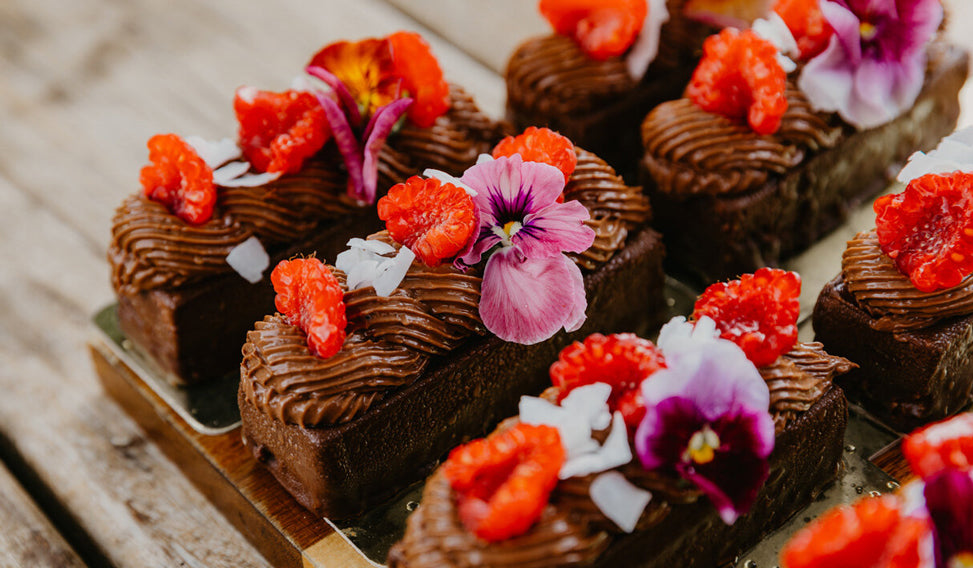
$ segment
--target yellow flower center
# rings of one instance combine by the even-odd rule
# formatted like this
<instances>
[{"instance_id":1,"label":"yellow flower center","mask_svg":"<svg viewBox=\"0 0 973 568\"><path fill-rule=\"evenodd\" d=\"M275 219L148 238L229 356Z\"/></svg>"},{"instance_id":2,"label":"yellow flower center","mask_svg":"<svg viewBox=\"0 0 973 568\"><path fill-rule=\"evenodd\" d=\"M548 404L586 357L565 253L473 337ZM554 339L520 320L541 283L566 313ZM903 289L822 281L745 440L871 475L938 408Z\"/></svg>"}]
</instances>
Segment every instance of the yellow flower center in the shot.
<instances>
[{"instance_id":1,"label":"yellow flower center","mask_svg":"<svg viewBox=\"0 0 973 568\"><path fill-rule=\"evenodd\" d=\"M973 568L973 552L963 552L949 559L948 566L950 568Z\"/></svg>"},{"instance_id":2,"label":"yellow flower center","mask_svg":"<svg viewBox=\"0 0 973 568\"><path fill-rule=\"evenodd\" d=\"M512 246L511 238L523 227L521 223L517 221L510 221L502 227L494 226L493 229L494 234L500 238L503 246L507 247Z\"/></svg>"},{"instance_id":3,"label":"yellow flower center","mask_svg":"<svg viewBox=\"0 0 973 568\"><path fill-rule=\"evenodd\" d=\"M701 465L711 462L715 457L715 452L720 446L720 440L717 434L706 424L702 429L694 433L690 440L687 448L683 455L683 461L692 461Z\"/></svg>"},{"instance_id":4,"label":"yellow flower center","mask_svg":"<svg viewBox=\"0 0 973 568\"><path fill-rule=\"evenodd\" d=\"M873 24L869 22L861 22L860 27L860 34L863 40L868 41L872 40L876 36L877 32L877 27Z\"/></svg>"}]
</instances>

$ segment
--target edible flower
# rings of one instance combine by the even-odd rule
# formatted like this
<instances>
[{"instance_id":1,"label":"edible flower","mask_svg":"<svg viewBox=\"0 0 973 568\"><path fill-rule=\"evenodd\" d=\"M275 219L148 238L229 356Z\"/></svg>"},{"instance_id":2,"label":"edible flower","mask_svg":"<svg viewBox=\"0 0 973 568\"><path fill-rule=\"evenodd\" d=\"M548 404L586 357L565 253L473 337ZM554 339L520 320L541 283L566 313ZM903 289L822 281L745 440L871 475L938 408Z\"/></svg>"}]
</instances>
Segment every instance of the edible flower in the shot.
<instances>
[{"instance_id":1,"label":"edible flower","mask_svg":"<svg viewBox=\"0 0 973 568\"><path fill-rule=\"evenodd\" d=\"M646 414L635 435L637 454L644 468L673 471L696 486L708 496L725 522L731 524L750 508L769 473L768 458L774 447L774 424L769 412L769 391L757 369L736 344L688 329L691 325L680 319L666 325L678 328L665 333L666 340L662 345L667 367L657 371L641 385ZM702 318L703 330L712 330L714 326Z\"/></svg>"},{"instance_id":2,"label":"edible flower","mask_svg":"<svg viewBox=\"0 0 973 568\"><path fill-rule=\"evenodd\" d=\"M563 327L570 332L578 329L584 321L587 304L582 276L579 267L563 252L583 252L594 242L594 231L582 223L590 217L586 208L577 201L562 203L555 202L564 189L564 174L555 167L537 162L527 162L517 155L484 161L470 168L462 175L462 182L477 192L473 198L479 217L478 232L470 250L459 258L458 266L473 266L489 253L483 274L479 312L485 327L503 340L524 344L533 344L547 339Z\"/></svg>"},{"instance_id":3,"label":"edible flower","mask_svg":"<svg viewBox=\"0 0 973 568\"><path fill-rule=\"evenodd\" d=\"M641 30L648 11L647 0L540 0L539 10L558 34L571 37L588 56L597 60L602 60L625 53L635 41Z\"/></svg>"},{"instance_id":4,"label":"edible flower","mask_svg":"<svg viewBox=\"0 0 973 568\"><path fill-rule=\"evenodd\" d=\"M824 16L834 31L827 48L807 63L797 83L816 110L836 111L844 120L860 129L875 127L891 120L913 105L922 87L926 61L925 45L932 37L942 20L943 10L939 0L826 0L820 5Z\"/></svg>"},{"instance_id":5,"label":"edible flower","mask_svg":"<svg viewBox=\"0 0 973 568\"><path fill-rule=\"evenodd\" d=\"M795 40L800 59L806 61L821 53L827 46L834 32L821 11L820 0L777 0L773 8L774 12L785 22Z\"/></svg>"},{"instance_id":6,"label":"edible flower","mask_svg":"<svg viewBox=\"0 0 973 568\"><path fill-rule=\"evenodd\" d=\"M349 174L348 193L362 203L373 203L376 199L378 156L389 134L408 110L408 118L420 127L430 127L449 107L449 89L441 70L428 45L419 35L411 32L399 32L382 39L367 39L357 42L342 41L326 46L313 57L306 70L311 75L325 82L333 91L334 97L316 91L317 97L326 115Z\"/></svg>"}]
</instances>

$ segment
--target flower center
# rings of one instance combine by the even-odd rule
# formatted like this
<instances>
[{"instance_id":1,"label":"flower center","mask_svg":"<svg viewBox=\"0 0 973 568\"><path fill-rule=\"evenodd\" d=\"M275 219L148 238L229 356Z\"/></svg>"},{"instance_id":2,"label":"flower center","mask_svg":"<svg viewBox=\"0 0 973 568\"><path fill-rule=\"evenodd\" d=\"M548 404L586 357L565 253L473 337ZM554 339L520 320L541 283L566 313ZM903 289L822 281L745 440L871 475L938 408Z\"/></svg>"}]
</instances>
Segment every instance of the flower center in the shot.
<instances>
[{"instance_id":1,"label":"flower center","mask_svg":"<svg viewBox=\"0 0 973 568\"><path fill-rule=\"evenodd\" d=\"M700 430L694 433L690 440L687 448L682 457L684 461L692 461L698 464L705 464L711 462L715 457L715 452L720 446L720 440L718 435L707 424Z\"/></svg>"},{"instance_id":2,"label":"flower center","mask_svg":"<svg viewBox=\"0 0 973 568\"><path fill-rule=\"evenodd\" d=\"M962 552L952 557L949 561L948 568L973 568L973 552Z\"/></svg>"},{"instance_id":3,"label":"flower center","mask_svg":"<svg viewBox=\"0 0 973 568\"><path fill-rule=\"evenodd\" d=\"M512 246L511 238L522 229L522 224L518 221L511 221L506 223L503 227L495 226L492 229L494 234L500 238L503 246L508 247Z\"/></svg>"},{"instance_id":4,"label":"flower center","mask_svg":"<svg viewBox=\"0 0 973 568\"><path fill-rule=\"evenodd\" d=\"M865 41L871 41L877 34L877 27L873 24L869 22L863 21L860 25L860 32L861 38Z\"/></svg>"}]
</instances>

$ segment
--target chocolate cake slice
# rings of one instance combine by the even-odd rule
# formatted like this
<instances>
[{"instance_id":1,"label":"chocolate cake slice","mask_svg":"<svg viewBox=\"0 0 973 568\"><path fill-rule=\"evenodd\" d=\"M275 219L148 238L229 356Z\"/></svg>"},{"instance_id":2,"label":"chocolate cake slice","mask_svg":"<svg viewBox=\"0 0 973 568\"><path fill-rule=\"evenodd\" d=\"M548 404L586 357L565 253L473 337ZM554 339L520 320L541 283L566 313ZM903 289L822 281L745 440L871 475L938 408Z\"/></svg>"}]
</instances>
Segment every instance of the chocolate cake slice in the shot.
<instances>
[{"instance_id":1,"label":"chocolate cake slice","mask_svg":"<svg viewBox=\"0 0 973 568\"><path fill-rule=\"evenodd\" d=\"M969 54L957 47L938 42L928 46L928 67L922 91L912 108L883 126L857 131L832 114L816 112L793 82L787 88L788 107L777 134L761 136L737 122L701 110L685 98L662 104L646 117L641 129L645 153L641 163L641 179L657 213L657 224L666 241L673 270L685 278L706 283L780 263L802 251L840 225L854 208L884 189L903 162L913 151L930 148L955 126L959 113L958 93L968 77Z\"/></svg>"},{"instance_id":2,"label":"chocolate cake slice","mask_svg":"<svg viewBox=\"0 0 973 568\"><path fill-rule=\"evenodd\" d=\"M547 383L547 366L565 344L593 330L632 330L661 323L664 316L662 249L659 234L644 226L649 214L648 203L638 187L627 186L601 158L576 148L577 165L564 188L565 207L575 209L579 201L592 217L584 223L594 230L594 245L565 261L581 267L587 304L585 325L570 333L562 330L547 339L529 345L503 340L488 332L478 310L484 278L478 268L465 273L450 266L433 267L414 261L398 288L388 297L379 297L371 286L344 291L349 336L336 354L324 359L310 353L303 333L280 314L264 318L249 332L243 352L239 398L244 443L300 503L317 514L333 518L351 517L427 474L448 449L471 437L481 435L514 410L522 393L539 392ZM389 235L379 234L369 239L390 242ZM345 273L335 271L339 281L347 282ZM561 184L562 172L553 172Z\"/></svg>"},{"instance_id":3,"label":"chocolate cake slice","mask_svg":"<svg viewBox=\"0 0 973 568\"><path fill-rule=\"evenodd\" d=\"M140 195L129 197L115 213L108 255L122 330L137 349L144 353L164 376L176 384L191 383L236 372L239 362L239 350L252 323L273 310L273 291L267 277L253 285L235 272L225 260L231 249L256 236L270 256L270 266L295 254L316 252L326 258L333 258L349 238L382 228L373 206L360 204L346 195L348 179L342 157L331 141L299 171L259 187L219 188L214 218L199 226L187 224L169 213L165 207ZM407 123L388 139L378 158L379 187L387 188L428 167L458 173L474 163L480 153L488 151L506 132L506 124L493 121L478 110L471 96L455 85L450 90L450 109L427 129Z\"/></svg>"}]
</instances>

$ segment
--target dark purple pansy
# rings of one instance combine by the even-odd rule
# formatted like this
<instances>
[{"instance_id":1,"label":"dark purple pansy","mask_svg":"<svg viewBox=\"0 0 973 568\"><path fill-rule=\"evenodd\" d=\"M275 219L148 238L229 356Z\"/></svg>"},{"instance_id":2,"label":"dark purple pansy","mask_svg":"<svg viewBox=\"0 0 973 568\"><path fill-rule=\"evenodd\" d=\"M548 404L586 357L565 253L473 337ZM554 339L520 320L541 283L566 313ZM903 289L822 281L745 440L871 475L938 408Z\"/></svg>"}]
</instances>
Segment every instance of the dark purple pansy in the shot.
<instances>
[{"instance_id":1,"label":"dark purple pansy","mask_svg":"<svg viewBox=\"0 0 973 568\"><path fill-rule=\"evenodd\" d=\"M927 509L932 524L935 543L937 568L953 568L973 566L973 480L968 472L951 469L947 469L933 475L925 481L924 495Z\"/></svg>"}]
</instances>

